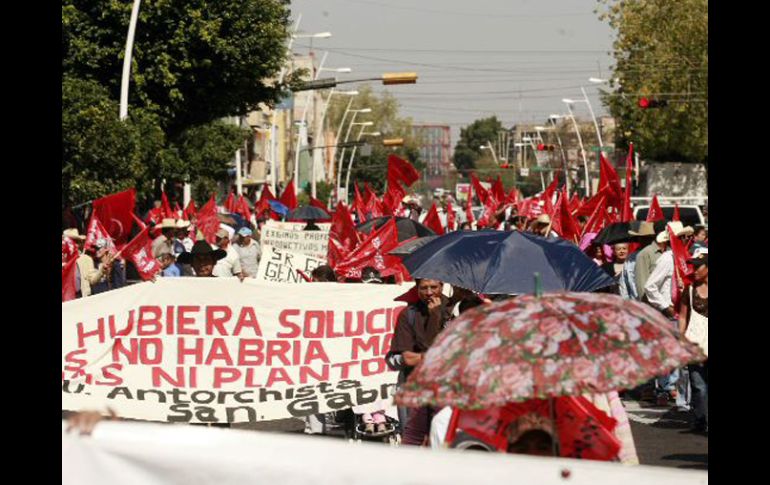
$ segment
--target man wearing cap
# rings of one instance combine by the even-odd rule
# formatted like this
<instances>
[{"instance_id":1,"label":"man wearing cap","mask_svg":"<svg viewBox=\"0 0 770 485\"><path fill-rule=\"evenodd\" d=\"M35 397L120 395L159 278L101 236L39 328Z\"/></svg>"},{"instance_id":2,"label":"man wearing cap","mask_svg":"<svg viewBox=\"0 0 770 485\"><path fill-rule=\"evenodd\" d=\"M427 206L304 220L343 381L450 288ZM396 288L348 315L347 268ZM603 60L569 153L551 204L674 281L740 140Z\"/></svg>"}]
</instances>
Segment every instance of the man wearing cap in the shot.
<instances>
[{"instance_id":1,"label":"man wearing cap","mask_svg":"<svg viewBox=\"0 0 770 485\"><path fill-rule=\"evenodd\" d=\"M237 276L242 282L244 278L241 267L239 256L230 243L230 236L227 230L220 228L216 234L216 247L225 252L225 257L217 261L213 271L214 276L221 277L228 277Z\"/></svg>"},{"instance_id":2,"label":"man wearing cap","mask_svg":"<svg viewBox=\"0 0 770 485\"><path fill-rule=\"evenodd\" d=\"M158 227L161 229L161 234L152 241L152 251L153 257L157 258L159 256L161 248L165 246L172 250L173 239L177 228L175 220L170 218L165 218Z\"/></svg>"},{"instance_id":3,"label":"man wearing cap","mask_svg":"<svg viewBox=\"0 0 770 485\"><path fill-rule=\"evenodd\" d=\"M253 232L249 227L242 227L238 232L239 238L237 244L233 247L238 255L243 276L246 277L256 278L258 270L259 261L261 257L261 249L259 243L252 238Z\"/></svg>"},{"instance_id":4,"label":"man wearing cap","mask_svg":"<svg viewBox=\"0 0 770 485\"><path fill-rule=\"evenodd\" d=\"M657 262L644 287L646 298L649 304L660 311L673 322L672 324L678 328L678 318L673 303L671 294L674 269L674 259L672 250L669 248L658 258ZM660 390L658 400L659 404L665 404L669 393L674 394L675 389L676 404L679 408L690 409L685 395L687 390L687 380L679 369L675 369L671 374L657 379ZM692 233L692 228L686 229L678 220L668 223L677 238ZM669 232L666 228L657 235L656 242L667 246L669 242Z\"/></svg>"}]
</instances>

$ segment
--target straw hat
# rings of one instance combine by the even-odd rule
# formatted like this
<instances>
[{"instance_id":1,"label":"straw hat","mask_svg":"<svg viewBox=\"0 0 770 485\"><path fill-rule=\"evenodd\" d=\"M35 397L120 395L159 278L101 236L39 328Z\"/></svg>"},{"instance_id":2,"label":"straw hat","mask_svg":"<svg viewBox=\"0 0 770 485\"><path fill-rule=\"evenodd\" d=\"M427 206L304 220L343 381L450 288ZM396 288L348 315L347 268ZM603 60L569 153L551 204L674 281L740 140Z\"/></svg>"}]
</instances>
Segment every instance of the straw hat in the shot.
<instances>
[{"instance_id":1,"label":"straw hat","mask_svg":"<svg viewBox=\"0 0 770 485\"><path fill-rule=\"evenodd\" d=\"M183 229L190 228L188 227L192 224L188 221L186 221L182 219L181 219L176 222L176 226L174 226L178 229Z\"/></svg>"},{"instance_id":2,"label":"straw hat","mask_svg":"<svg viewBox=\"0 0 770 485\"><path fill-rule=\"evenodd\" d=\"M536 218L535 222L538 224L544 224L546 225L551 223L551 220L548 214L542 214Z\"/></svg>"},{"instance_id":3,"label":"straw hat","mask_svg":"<svg viewBox=\"0 0 770 485\"><path fill-rule=\"evenodd\" d=\"M82 241L86 239L86 236L82 235L80 235L78 229L76 228L69 228L65 230L62 233L64 237L67 237L74 240L78 240Z\"/></svg>"},{"instance_id":4,"label":"straw hat","mask_svg":"<svg viewBox=\"0 0 770 485\"><path fill-rule=\"evenodd\" d=\"M639 227L638 231L628 230L628 234L632 236L655 236L656 234L654 228L653 222L642 222Z\"/></svg>"},{"instance_id":5,"label":"straw hat","mask_svg":"<svg viewBox=\"0 0 770 485\"><path fill-rule=\"evenodd\" d=\"M177 226L176 221L172 218L164 218L161 223L161 224L157 226L160 229L173 229L177 228Z\"/></svg>"},{"instance_id":6,"label":"straw hat","mask_svg":"<svg viewBox=\"0 0 770 485\"><path fill-rule=\"evenodd\" d=\"M683 225L680 221L672 221L667 224L667 228L659 233L656 238L656 241L659 243L669 242L670 238L668 228L670 227L674 235L678 237L684 235L692 235L694 231L692 227L689 226L685 227Z\"/></svg>"}]
</instances>

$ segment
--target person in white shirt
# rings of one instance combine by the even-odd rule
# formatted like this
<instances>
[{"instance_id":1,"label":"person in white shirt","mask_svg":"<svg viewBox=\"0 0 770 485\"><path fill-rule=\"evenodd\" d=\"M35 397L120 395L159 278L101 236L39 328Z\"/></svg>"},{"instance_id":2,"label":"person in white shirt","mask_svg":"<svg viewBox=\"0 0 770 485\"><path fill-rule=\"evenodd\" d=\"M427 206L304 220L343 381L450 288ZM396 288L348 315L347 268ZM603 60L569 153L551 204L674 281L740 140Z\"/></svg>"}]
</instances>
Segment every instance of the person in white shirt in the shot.
<instances>
[{"instance_id":1,"label":"person in white shirt","mask_svg":"<svg viewBox=\"0 0 770 485\"><path fill-rule=\"evenodd\" d=\"M217 261L213 271L214 276L219 277L228 277L237 276L242 282L244 278L241 267L239 255L235 250L230 243L230 238L228 232L224 229L220 229L216 234L216 248L223 249L227 253L225 257Z\"/></svg>"},{"instance_id":2,"label":"person in white shirt","mask_svg":"<svg viewBox=\"0 0 770 485\"><path fill-rule=\"evenodd\" d=\"M650 305L662 312L672 323L674 327L678 329L678 319L674 307L671 294L672 279L674 272L674 264L673 253L669 245L664 252L658 259L652 272L645 283L645 297ZM669 395L675 397L677 407L682 410L689 410L688 388L689 376L685 376L685 369L676 369L668 375L656 378L658 389L658 405L667 405ZM656 243L664 244L669 242L669 233L667 229L657 234Z\"/></svg>"},{"instance_id":3,"label":"person in white shirt","mask_svg":"<svg viewBox=\"0 0 770 485\"><path fill-rule=\"evenodd\" d=\"M244 277L256 278L258 270L259 261L261 256L261 249L259 243L252 238L253 231L247 227L242 227L238 232L239 238L237 243L234 247L235 251L238 253L242 271Z\"/></svg>"}]
</instances>

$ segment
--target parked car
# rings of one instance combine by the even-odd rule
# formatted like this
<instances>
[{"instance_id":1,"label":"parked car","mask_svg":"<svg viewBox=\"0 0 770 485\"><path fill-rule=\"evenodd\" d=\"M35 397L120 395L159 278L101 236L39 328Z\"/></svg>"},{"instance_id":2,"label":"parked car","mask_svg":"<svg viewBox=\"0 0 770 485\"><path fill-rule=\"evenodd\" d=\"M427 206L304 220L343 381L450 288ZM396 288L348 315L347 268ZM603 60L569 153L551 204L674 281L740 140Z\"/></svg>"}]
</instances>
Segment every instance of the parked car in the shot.
<instances>
[{"instance_id":1,"label":"parked car","mask_svg":"<svg viewBox=\"0 0 770 485\"><path fill-rule=\"evenodd\" d=\"M679 205L680 220L684 226L688 226L705 225L705 220L702 212L699 206L695 205ZM642 221L646 220L649 210L649 205L642 205L634 208L634 218L637 220ZM664 217L667 221L671 221L673 217L675 206L671 205L661 205Z\"/></svg>"}]
</instances>

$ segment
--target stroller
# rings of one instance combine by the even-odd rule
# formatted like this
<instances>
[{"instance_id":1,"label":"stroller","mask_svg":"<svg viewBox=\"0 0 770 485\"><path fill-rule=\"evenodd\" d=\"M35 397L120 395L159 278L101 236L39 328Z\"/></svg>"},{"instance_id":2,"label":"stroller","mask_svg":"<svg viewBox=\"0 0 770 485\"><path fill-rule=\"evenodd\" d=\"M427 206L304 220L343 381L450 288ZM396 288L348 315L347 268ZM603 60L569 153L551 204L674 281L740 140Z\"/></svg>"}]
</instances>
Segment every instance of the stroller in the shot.
<instances>
[{"instance_id":1,"label":"stroller","mask_svg":"<svg viewBox=\"0 0 770 485\"><path fill-rule=\"evenodd\" d=\"M379 432L375 431L370 433L366 431L366 425L363 421L362 415L356 414L350 408L342 410L330 412L323 415L322 426L323 424L323 435L336 435L343 434L348 441L355 442L362 442L364 441L388 443L393 446L399 445L401 441L401 434L399 421L386 415L386 430Z\"/></svg>"}]
</instances>

